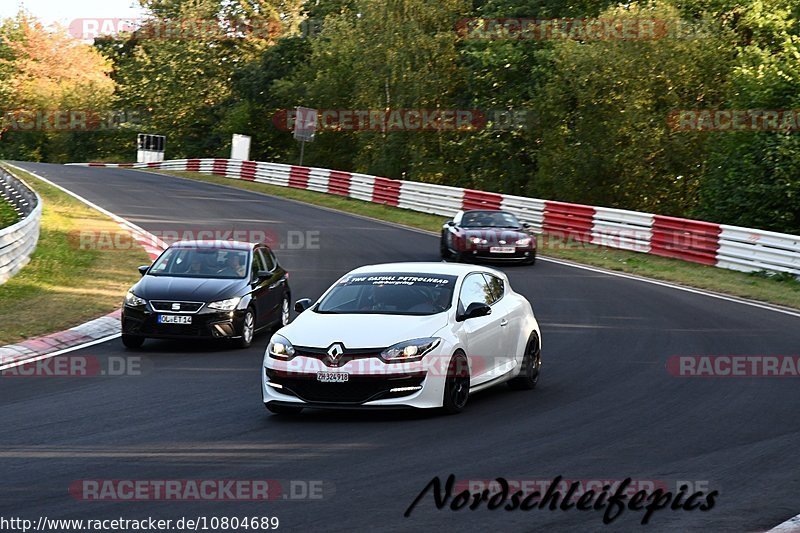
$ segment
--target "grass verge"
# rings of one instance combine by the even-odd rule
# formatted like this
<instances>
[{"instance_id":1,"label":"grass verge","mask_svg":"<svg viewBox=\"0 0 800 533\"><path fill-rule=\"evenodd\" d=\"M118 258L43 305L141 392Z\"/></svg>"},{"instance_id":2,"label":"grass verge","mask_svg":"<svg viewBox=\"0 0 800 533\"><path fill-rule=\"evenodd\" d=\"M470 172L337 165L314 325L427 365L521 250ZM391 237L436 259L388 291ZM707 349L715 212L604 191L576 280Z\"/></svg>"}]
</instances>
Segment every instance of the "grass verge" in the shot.
<instances>
[{"instance_id":1,"label":"grass verge","mask_svg":"<svg viewBox=\"0 0 800 533\"><path fill-rule=\"evenodd\" d=\"M539 235L540 255L674 283L793 308L800 309L800 282L789 276L768 277L762 274L748 274L646 254L551 238L545 239ZM283 187L193 172L157 170L156 172L249 190L374 218L438 233L446 218L308 190Z\"/></svg>"},{"instance_id":2,"label":"grass verge","mask_svg":"<svg viewBox=\"0 0 800 533\"><path fill-rule=\"evenodd\" d=\"M93 231L107 231L109 235L117 235L121 230L117 223L72 197L27 173L8 168L7 170L36 190L44 202L39 242L29 264L7 282L0 286L0 345L66 329L118 309L126 291L139 276L136 267L149 262L148 256L138 244L125 248L109 246L102 249L81 249L79 233L89 228Z\"/></svg>"},{"instance_id":3,"label":"grass verge","mask_svg":"<svg viewBox=\"0 0 800 533\"><path fill-rule=\"evenodd\" d=\"M17 222L19 218L13 206L7 201L4 198L0 197L0 229L4 228L13 224Z\"/></svg>"}]
</instances>

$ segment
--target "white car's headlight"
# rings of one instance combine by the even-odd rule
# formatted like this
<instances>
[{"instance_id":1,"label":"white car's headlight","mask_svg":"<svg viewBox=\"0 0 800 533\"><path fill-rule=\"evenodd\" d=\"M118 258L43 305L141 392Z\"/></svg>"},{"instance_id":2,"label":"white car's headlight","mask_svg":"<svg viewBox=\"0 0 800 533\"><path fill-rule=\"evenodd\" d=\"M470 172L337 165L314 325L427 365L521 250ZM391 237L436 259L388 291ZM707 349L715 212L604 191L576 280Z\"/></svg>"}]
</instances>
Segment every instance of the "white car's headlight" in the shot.
<instances>
[{"instance_id":1,"label":"white car's headlight","mask_svg":"<svg viewBox=\"0 0 800 533\"><path fill-rule=\"evenodd\" d=\"M208 303L208 307L214 309L225 311L230 311L235 309L241 300L241 297L236 297L234 298Z\"/></svg>"},{"instance_id":2,"label":"white car's headlight","mask_svg":"<svg viewBox=\"0 0 800 533\"><path fill-rule=\"evenodd\" d=\"M267 352L273 359L288 360L295 356L295 349L289 340L282 336L276 334L271 338L267 348Z\"/></svg>"},{"instance_id":3,"label":"white car's headlight","mask_svg":"<svg viewBox=\"0 0 800 533\"><path fill-rule=\"evenodd\" d=\"M421 360L424 356L438 346L442 342L440 338L430 337L432 338L422 338L414 339L398 343L388 348L381 353L381 358L387 362L408 362Z\"/></svg>"},{"instance_id":4,"label":"white car's headlight","mask_svg":"<svg viewBox=\"0 0 800 533\"><path fill-rule=\"evenodd\" d=\"M148 302L146 300L137 296L131 291L129 290L126 294L124 299L124 303L126 306L135 307L145 306Z\"/></svg>"},{"instance_id":5,"label":"white car's headlight","mask_svg":"<svg viewBox=\"0 0 800 533\"><path fill-rule=\"evenodd\" d=\"M528 246L531 244L531 240L533 240L529 237L528 237L517 240L516 245L517 246L523 247Z\"/></svg>"}]
</instances>

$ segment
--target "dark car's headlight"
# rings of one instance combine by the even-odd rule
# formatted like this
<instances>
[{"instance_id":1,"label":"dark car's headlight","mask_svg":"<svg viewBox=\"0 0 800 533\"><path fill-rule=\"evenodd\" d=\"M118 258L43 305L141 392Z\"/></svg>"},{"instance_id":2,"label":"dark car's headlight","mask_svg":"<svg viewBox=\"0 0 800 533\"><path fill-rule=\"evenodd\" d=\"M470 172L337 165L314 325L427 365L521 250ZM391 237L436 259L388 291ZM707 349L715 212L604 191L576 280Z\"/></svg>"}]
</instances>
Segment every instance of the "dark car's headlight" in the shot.
<instances>
[{"instance_id":1,"label":"dark car's headlight","mask_svg":"<svg viewBox=\"0 0 800 533\"><path fill-rule=\"evenodd\" d=\"M480 237L474 236L469 238L469 241L474 244L487 244L487 240Z\"/></svg>"},{"instance_id":2,"label":"dark car's headlight","mask_svg":"<svg viewBox=\"0 0 800 533\"><path fill-rule=\"evenodd\" d=\"M517 240L516 245L517 246L521 247L525 247L530 245L532 241L532 237L526 237Z\"/></svg>"},{"instance_id":3,"label":"dark car's headlight","mask_svg":"<svg viewBox=\"0 0 800 533\"><path fill-rule=\"evenodd\" d=\"M208 308L224 311L231 311L235 309L238 305L241 300L241 297L237 297L228 299L212 302L208 304Z\"/></svg>"},{"instance_id":4,"label":"dark car's headlight","mask_svg":"<svg viewBox=\"0 0 800 533\"><path fill-rule=\"evenodd\" d=\"M124 300L124 305L131 307L139 307L147 305L147 301L144 299L136 295L130 290L126 294Z\"/></svg>"},{"instance_id":5,"label":"dark car's headlight","mask_svg":"<svg viewBox=\"0 0 800 533\"><path fill-rule=\"evenodd\" d=\"M392 363L419 361L428 353L438 346L442 342L440 338L430 337L432 338L421 338L400 342L388 348L381 353L381 357L384 361Z\"/></svg>"},{"instance_id":6,"label":"dark car's headlight","mask_svg":"<svg viewBox=\"0 0 800 533\"><path fill-rule=\"evenodd\" d=\"M284 337L276 334L271 338L267 348L267 352L271 358L282 360L288 360L294 357L295 353L295 350L290 341Z\"/></svg>"}]
</instances>

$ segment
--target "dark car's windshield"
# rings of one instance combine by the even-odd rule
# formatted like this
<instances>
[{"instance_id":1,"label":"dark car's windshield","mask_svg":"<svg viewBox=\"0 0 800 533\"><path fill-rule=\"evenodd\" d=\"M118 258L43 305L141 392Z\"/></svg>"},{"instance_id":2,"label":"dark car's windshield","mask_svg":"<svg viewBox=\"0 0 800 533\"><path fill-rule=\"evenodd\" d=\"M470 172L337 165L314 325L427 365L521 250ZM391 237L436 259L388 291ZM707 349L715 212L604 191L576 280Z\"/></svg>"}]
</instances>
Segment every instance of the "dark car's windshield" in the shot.
<instances>
[{"instance_id":1,"label":"dark car's windshield","mask_svg":"<svg viewBox=\"0 0 800 533\"><path fill-rule=\"evenodd\" d=\"M248 251L226 248L185 247L171 248L164 252L148 271L148 275L182 277L233 279L244 278L247 272L248 258Z\"/></svg>"},{"instance_id":2,"label":"dark car's windshield","mask_svg":"<svg viewBox=\"0 0 800 533\"><path fill-rule=\"evenodd\" d=\"M461 226L467 228L473 227L476 228L494 227L499 228L517 228L521 227L521 223L513 214L499 211L478 211L476 212L468 212L463 214L461 222Z\"/></svg>"},{"instance_id":3,"label":"dark car's windshield","mask_svg":"<svg viewBox=\"0 0 800 533\"><path fill-rule=\"evenodd\" d=\"M451 304L456 276L419 273L393 273L389 272L344 276L323 299L314 310L319 313L362 314L432 315L447 310Z\"/></svg>"}]
</instances>

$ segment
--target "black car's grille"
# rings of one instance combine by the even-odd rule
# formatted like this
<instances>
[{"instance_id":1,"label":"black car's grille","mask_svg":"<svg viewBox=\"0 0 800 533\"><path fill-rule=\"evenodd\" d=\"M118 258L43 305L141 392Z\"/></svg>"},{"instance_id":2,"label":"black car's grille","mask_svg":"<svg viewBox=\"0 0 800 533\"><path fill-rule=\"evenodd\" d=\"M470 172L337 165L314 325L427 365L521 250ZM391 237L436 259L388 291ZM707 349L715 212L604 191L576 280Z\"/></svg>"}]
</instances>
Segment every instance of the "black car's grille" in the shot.
<instances>
[{"instance_id":1,"label":"black car's grille","mask_svg":"<svg viewBox=\"0 0 800 533\"><path fill-rule=\"evenodd\" d=\"M144 335L148 334L161 335L192 336L199 336L203 334L203 325L168 324L153 324L146 322L141 325L140 333Z\"/></svg>"},{"instance_id":2,"label":"black car's grille","mask_svg":"<svg viewBox=\"0 0 800 533\"><path fill-rule=\"evenodd\" d=\"M170 301L165 301L151 300L150 303L154 310L161 312L184 313L194 313L200 310L204 304L200 302Z\"/></svg>"},{"instance_id":3,"label":"black car's grille","mask_svg":"<svg viewBox=\"0 0 800 533\"><path fill-rule=\"evenodd\" d=\"M300 376L284 374L270 369L266 369L267 376L272 383L276 383L282 386L281 392L292 395L308 402L351 404L355 405L375 400L405 396L415 393L422 384L425 377L424 373L405 374L390 378L385 376L380 377L370 376L365 377L351 374L348 381L343 383L328 383L316 381L316 374L308 374ZM396 388L410 388L396 392L389 391Z\"/></svg>"},{"instance_id":4,"label":"black car's grille","mask_svg":"<svg viewBox=\"0 0 800 533\"><path fill-rule=\"evenodd\" d=\"M301 356L321 360L326 366L335 367L343 366L351 360L379 357L384 348L349 349L345 347L342 354L335 358L328 354L329 348L323 348L294 346L295 350L295 356Z\"/></svg>"}]
</instances>

